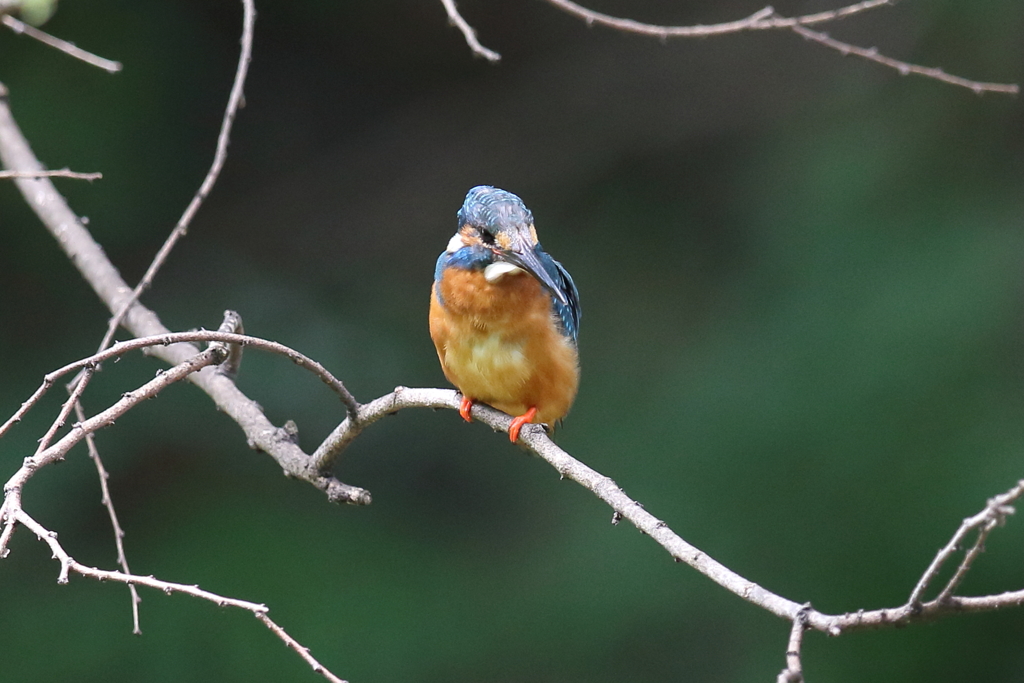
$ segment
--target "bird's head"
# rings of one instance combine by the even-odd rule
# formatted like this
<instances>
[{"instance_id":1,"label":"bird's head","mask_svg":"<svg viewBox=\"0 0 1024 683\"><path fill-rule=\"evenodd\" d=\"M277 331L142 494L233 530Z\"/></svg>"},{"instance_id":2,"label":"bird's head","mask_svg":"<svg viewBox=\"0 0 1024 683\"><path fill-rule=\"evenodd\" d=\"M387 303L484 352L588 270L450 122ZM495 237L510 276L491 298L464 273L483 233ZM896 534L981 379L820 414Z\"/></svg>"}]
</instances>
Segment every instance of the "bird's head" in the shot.
<instances>
[{"instance_id":1,"label":"bird's head","mask_svg":"<svg viewBox=\"0 0 1024 683\"><path fill-rule=\"evenodd\" d=\"M493 256L493 261L484 272L487 279L493 282L520 271L527 273L536 279L559 301L564 304L568 303L566 296L542 262L539 255L543 250L539 242L532 214L519 197L509 192L490 186L477 186L470 190L458 214L458 230L449 243L447 251L454 252L464 247L480 247L490 250Z\"/></svg>"}]
</instances>

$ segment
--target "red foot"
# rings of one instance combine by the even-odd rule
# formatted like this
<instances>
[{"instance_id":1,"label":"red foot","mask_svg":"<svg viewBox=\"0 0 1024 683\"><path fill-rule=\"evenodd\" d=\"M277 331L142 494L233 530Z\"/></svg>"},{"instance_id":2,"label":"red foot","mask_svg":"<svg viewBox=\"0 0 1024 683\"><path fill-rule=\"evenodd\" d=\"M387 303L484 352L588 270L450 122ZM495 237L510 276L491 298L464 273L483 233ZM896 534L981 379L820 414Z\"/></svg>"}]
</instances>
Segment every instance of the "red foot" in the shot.
<instances>
[{"instance_id":1,"label":"red foot","mask_svg":"<svg viewBox=\"0 0 1024 683\"><path fill-rule=\"evenodd\" d=\"M460 416L467 422L472 422L471 411L474 401L464 396L463 396L460 403L459 412Z\"/></svg>"},{"instance_id":2,"label":"red foot","mask_svg":"<svg viewBox=\"0 0 1024 683\"><path fill-rule=\"evenodd\" d=\"M520 431L523 425L531 422L537 414L537 407L532 407L524 414L514 418L511 423L508 431L510 440L512 443L516 443L518 439Z\"/></svg>"}]
</instances>

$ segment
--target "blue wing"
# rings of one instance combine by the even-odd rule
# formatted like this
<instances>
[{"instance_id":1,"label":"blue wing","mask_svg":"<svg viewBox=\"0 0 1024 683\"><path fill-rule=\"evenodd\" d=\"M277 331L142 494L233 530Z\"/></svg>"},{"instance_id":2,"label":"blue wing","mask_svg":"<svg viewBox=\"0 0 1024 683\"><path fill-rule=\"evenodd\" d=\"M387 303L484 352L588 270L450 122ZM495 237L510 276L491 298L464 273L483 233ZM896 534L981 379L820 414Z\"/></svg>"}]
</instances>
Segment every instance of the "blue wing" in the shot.
<instances>
[{"instance_id":1,"label":"blue wing","mask_svg":"<svg viewBox=\"0 0 1024 683\"><path fill-rule=\"evenodd\" d=\"M548 275L559 285L559 289L566 298L567 305L552 297L553 308L559 319L564 334L571 337L574 343L577 343L581 314L578 291L567 270L537 245L535 250Z\"/></svg>"}]
</instances>

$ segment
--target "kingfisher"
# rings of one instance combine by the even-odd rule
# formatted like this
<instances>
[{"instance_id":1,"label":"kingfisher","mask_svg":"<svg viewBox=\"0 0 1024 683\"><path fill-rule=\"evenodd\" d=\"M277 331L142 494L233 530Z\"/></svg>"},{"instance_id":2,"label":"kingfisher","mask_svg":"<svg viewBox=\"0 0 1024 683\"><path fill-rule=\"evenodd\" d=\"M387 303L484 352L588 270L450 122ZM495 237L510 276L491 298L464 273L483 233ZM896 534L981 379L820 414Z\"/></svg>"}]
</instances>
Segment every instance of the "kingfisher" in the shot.
<instances>
[{"instance_id":1,"label":"kingfisher","mask_svg":"<svg viewBox=\"0 0 1024 683\"><path fill-rule=\"evenodd\" d=\"M577 288L565 268L544 251L538 239L532 213L517 195L491 186L476 186L469 191L457 216L457 230L436 262L428 325L445 376L462 394L459 413L468 422L473 402L483 402L514 417L508 432L511 442L517 442L522 425L533 422L553 425L566 416L578 391L579 375L577 340L581 313Z\"/></svg>"}]
</instances>

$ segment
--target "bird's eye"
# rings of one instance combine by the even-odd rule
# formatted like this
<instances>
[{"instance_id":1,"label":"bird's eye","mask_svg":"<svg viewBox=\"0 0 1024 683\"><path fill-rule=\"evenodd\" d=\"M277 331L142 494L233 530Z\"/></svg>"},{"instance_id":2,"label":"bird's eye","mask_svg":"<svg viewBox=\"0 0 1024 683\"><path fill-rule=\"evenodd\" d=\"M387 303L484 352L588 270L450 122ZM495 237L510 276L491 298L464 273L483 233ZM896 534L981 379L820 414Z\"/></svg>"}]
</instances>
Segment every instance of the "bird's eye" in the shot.
<instances>
[{"instance_id":1,"label":"bird's eye","mask_svg":"<svg viewBox=\"0 0 1024 683\"><path fill-rule=\"evenodd\" d=\"M479 234L480 234L481 239L485 245L492 246L495 244L495 239L494 235L489 232L485 230L480 230Z\"/></svg>"}]
</instances>

